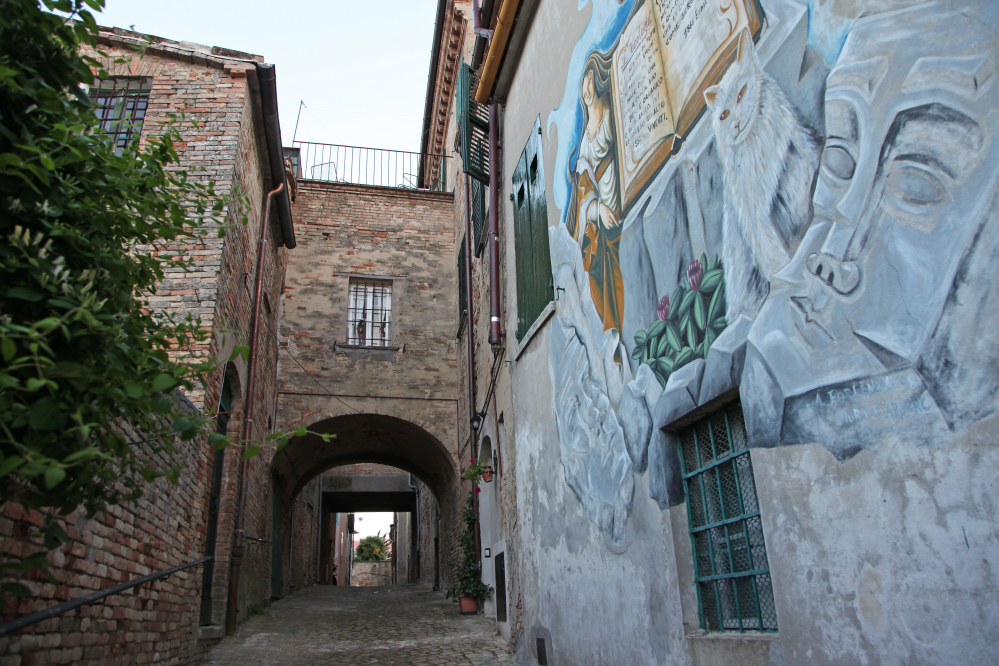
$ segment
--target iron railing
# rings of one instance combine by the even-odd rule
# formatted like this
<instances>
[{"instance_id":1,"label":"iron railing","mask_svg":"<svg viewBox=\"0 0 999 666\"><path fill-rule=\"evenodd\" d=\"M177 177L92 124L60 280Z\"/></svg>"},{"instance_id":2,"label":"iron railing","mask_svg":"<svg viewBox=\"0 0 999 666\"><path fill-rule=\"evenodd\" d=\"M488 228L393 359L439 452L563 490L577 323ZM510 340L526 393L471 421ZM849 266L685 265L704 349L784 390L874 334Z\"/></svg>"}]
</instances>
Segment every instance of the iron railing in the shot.
<instances>
[{"instance_id":1,"label":"iron railing","mask_svg":"<svg viewBox=\"0 0 999 666\"><path fill-rule=\"evenodd\" d=\"M212 557L203 558L144 576L94 593L47 608L0 625L0 638L17 631L83 606L94 604L108 597L159 579L165 578L175 573L211 561Z\"/></svg>"},{"instance_id":2,"label":"iron railing","mask_svg":"<svg viewBox=\"0 0 999 666\"><path fill-rule=\"evenodd\" d=\"M448 156L329 144L295 141L293 150L286 149L286 156L291 157L299 179L314 180L362 185L426 190L438 192L448 191Z\"/></svg>"}]
</instances>

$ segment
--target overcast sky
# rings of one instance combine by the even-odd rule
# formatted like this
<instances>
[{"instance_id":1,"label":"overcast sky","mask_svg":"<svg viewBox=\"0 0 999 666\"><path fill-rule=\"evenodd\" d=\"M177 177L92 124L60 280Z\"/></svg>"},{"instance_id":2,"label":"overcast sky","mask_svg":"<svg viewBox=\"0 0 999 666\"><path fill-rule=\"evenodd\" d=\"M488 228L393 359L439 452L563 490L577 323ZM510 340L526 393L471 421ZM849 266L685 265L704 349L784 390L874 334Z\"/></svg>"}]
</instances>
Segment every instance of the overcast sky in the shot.
<instances>
[{"instance_id":1,"label":"overcast sky","mask_svg":"<svg viewBox=\"0 0 999 666\"><path fill-rule=\"evenodd\" d=\"M172 0L163 3L146 0L106 0L106 10L95 17L100 25L122 27L175 40L225 47L263 56L276 66L283 143L291 146L300 100L305 102L297 132L297 140L419 152L423 110L436 10L436 0L381 0L375 3L352 0L288 0L265 2L261 0Z\"/></svg>"}]
</instances>

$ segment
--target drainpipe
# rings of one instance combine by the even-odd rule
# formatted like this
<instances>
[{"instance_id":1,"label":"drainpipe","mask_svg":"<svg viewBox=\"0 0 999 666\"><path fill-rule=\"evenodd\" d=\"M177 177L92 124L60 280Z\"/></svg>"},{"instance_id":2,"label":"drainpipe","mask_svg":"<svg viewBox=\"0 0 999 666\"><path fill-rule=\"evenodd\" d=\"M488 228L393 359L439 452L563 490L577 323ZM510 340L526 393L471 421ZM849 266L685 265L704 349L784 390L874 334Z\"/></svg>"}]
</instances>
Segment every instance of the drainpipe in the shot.
<instances>
[{"instance_id":1,"label":"drainpipe","mask_svg":"<svg viewBox=\"0 0 999 666\"><path fill-rule=\"evenodd\" d=\"M284 186L283 182L266 195L263 217L259 241L255 281L253 313L250 323L250 351L247 374L247 384L244 403L242 433L249 436L253 425L254 373L258 349L257 340L257 325L260 315L264 255L272 198L283 190ZM237 608L237 598L241 563L244 552L244 534L246 507L248 492L248 468L249 460L242 460L239 476L241 487L236 519L236 528L235 543L232 550L229 594L227 613L227 633L235 627Z\"/></svg>"},{"instance_id":2,"label":"drainpipe","mask_svg":"<svg viewBox=\"0 0 999 666\"><path fill-rule=\"evenodd\" d=\"M473 0L473 27L476 38L474 46L471 65L473 70L478 69L480 63L488 42L492 37L493 31L488 29L491 22L494 0L483 0L480 10L479 5L479 0Z\"/></svg>"},{"instance_id":3,"label":"drainpipe","mask_svg":"<svg viewBox=\"0 0 999 666\"><path fill-rule=\"evenodd\" d=\"M321 584L320 565L322 548L322 523L323 515L322 506L323 500L322 496L323 486L323 476L320 472L319 481L317 507L317 548L316 571L316 583Z\"/></svg>"},{"instance_id":4,"label":"drainpipe","mask_svg":"<svg viewBox=\"0 0 999 666\"><path fill-rule=\"evenodd\" d=\"M491 39L475 96L476 101L483 104L488 101L493 89L498 71L505 52L507 43L521 0L504 0L499 9L494 33Z\"/></svg>"},{"instance_id":5,"label":"drainpipe","mask_svg":"<svg viewBox=\"0 0 999 666\"><path fill-rule=\"evenodd\" d=\"M489 268L490 324L489 343L495 347L501 344L501 339L506 333L500 329L499 258L498 224L499 190L498 128L499 114L498 104L494 103L490 105L489 134L489 219L488 244L490 261Z\"/></svg>"}]
</instances>

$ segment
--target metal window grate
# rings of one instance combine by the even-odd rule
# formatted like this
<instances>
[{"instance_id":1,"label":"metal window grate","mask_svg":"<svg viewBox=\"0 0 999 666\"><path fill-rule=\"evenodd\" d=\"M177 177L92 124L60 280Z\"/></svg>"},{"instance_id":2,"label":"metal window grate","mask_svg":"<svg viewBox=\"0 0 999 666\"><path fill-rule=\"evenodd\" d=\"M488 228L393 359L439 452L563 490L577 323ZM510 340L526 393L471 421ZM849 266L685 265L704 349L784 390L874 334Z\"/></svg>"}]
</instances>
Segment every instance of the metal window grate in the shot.
<instances>
[{"instance_id":1,"label":"metal window grate","mask_svg":"<svg viewBox=\"0 0 999 666\"><path fill-rule=\"evenodd\" d=\"M382 347L389 346L391 342L391 281L384 280L351 280L349 288L348 325L348 337L347 344L372 347Z\"/></svg>"},{"instance_id":2,"label":"metal window grate","mask_svg":"<svg viewBox=\"0 0 999 666\"><path fill-rule=\"evenodd\" d=\"M547 666L548 664L546 645L545 639L541 637L536 638L537 660L539 666Z\"/></svg>"},{"instance_id":3,"label":"metal window grate","mask_svg":"<svg viewBox=\"0 0 999 666\"><path fill-rule=\"evenodd\" d=\"M735 402L716 412L699 420L680 433L680 451L687 502L701 628L710 631L777 631L777 618L746 429L740 402Z\"/></svg>"},{"instance_id":4,"label":"metal window grate","mask_svg":"<svg viewBox=\"0 0 999 666\"><path fill-rule=\"evenodd\" d=\"M114 143L116 154L120 156L140 134L148 106L152 80L150 77L109 77L98 81L97 85L91 88L90 97L95 107L101 132L111 137Z\"/></svg>"}]
</instances>

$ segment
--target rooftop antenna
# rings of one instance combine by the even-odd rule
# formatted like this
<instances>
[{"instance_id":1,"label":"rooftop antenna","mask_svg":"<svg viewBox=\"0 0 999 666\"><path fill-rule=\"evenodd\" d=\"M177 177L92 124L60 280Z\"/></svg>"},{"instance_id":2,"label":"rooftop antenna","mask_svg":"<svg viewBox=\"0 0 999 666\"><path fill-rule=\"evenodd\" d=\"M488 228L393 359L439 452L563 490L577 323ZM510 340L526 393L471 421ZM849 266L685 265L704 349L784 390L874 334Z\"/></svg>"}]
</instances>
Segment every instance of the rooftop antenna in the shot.
<instances>
[{"instance_id":1,"label":"rooftop antenna","mask_svg":"<svg viewBox=\"0 0 999 666\"><path fill-rule=\"evenodd\" d=\"M297 136L297 130L300 118L302 108L305 107L304 100L300 100L300 106L296 120L295 129L293 133L293 139L292 144L294 144Z\"/></svg>"}]
</instances>

